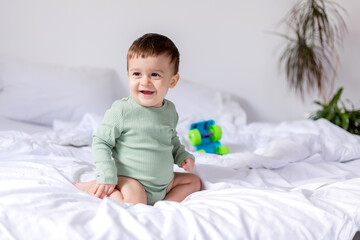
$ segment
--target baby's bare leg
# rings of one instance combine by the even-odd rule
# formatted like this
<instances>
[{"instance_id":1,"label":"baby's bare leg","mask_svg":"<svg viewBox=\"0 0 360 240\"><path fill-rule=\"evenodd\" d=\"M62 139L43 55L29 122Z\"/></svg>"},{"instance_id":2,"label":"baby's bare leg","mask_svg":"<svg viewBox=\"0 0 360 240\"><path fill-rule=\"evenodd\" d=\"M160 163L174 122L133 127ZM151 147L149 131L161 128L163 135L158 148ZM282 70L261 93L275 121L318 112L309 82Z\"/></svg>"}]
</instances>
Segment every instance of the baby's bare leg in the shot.
<instances>
[{"instance_id":1,"label":"baby's bare leg","mask_svg":"<svg viewBox=\"0 0 360 240\"><path fill-rule=\"evenodd\" d=\"M129 177L121 176L118 179L118 183L113 193L109 197L117 201L136 204L139 203L147 204L146 192L141 184L135 179ZM97 186L96 180L88 182L77 182L73 184L79 189L90 194L90 195L94 195L96 190Z\"/></svg>"},{"instance_id":2,"label":"baby's bare leg","mask_svg":"<svg viewBox=\"0 0 360 240\"><path fill-rule=\"evenodd\" d=\"M83 191L92 195L94 195L95 189L96 191L97 183L96 185L96 180L88 182L75 182L74 185L79 189Z\"/></svg>"},{"instance_id":3,"label":"baby's bare leg","mask_svg":"<svg viewBox=\"0 0 360 240\"><path fill-rule=\"evenodd\" d=\"M129 177L121 176L119 177L118 178L118 183L114 192L110 196L110 198L112 198L121 202L131 203L135 204L140 203L147 204L147 199L145 190L141 183L135 179Z\"/></svg>"},{"instance_id":4,"label":"baby's bare leg","mask_svg":"<svg viewBox=\"0 0 360 240\"><path fill-rule=\"evenodd\" d=\"M199 191L201 188L201 183L200 179L197 175L189 173L175 173L173 180L172 180L167 189L167 193L164 199L165 200L180 202L184 200L187 196L194 192Z\"/></svg>"}]
</instances>

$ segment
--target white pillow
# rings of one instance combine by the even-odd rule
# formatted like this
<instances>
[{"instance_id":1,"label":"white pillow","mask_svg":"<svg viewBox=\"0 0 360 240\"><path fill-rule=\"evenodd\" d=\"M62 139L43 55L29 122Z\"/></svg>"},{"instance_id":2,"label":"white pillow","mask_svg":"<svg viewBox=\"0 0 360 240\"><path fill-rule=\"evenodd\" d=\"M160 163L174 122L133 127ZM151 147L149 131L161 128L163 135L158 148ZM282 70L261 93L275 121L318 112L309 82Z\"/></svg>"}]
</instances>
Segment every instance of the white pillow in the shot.
<instances>
[{"instance_id":1,"label":"white pillow","mask_svg":"<svg viewBox=\"0 0 360 240\"><path fill-rule=\"evenodd\" d=\"M51 126L54 119L66 121L79 121L85 113L93 113L103 115L104 113L116 99L124 97L128 95L127 90L122 84L116 72L110 69L103 69L88 67L66 67L24 62L6 61L0 61L0 115L17 120Z\"/></svg>"}]
</instances>

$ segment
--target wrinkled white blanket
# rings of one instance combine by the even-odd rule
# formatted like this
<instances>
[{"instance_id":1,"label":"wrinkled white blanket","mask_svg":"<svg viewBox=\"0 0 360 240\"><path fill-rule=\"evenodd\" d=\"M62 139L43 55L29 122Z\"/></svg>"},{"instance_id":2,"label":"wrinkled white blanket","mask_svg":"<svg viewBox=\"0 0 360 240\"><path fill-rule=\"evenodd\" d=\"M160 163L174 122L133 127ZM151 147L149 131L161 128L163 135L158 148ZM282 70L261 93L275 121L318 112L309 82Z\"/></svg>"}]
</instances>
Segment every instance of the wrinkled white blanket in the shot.
<instances>
[{"instance_id":1,"label":"wrinkled white blanket","mask_svg":"<svg viewBox=\"0 0 360 240\"><path fill-rule=\"evenodd\" d=\"M230 120L227 124L222 123L223 135L222 143L228 146L231 153L225 156L196 153L196 167L194 171L201 177L204 190L191 195L181 203L165 201L157 202L154 206L122 204L109 199L101 200L80 191L73 186L71 182L94 180L96 175L90 148L92 134L101 118L90 115L86 115L81 123L73 127L30 135L17 131L0 132L0 239L217 239L352 239L356 231L360 229L360 138L350 134L324 120L314 122L309 120L274 124L257 123L241 127L233 125ZM178 130L182 142L191 150L186 139L189 122L185 121L179 123ZM177 172L182 170L174 167Z\"/></svg>"}]
</instances>

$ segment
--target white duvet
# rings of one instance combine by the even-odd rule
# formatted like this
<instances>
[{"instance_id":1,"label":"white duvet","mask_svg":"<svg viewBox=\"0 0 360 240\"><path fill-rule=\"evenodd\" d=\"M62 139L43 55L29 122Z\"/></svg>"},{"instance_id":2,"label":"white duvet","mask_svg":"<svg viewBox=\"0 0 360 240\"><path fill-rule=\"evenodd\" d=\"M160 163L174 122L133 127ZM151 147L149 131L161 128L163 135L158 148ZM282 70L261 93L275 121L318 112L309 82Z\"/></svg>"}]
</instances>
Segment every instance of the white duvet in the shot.
<instances>
[{"instance_id":1,"label":"white duvet","mask_svg":"<svg viewBox=\"0 0 360 240\"><path fill-rule=\"evenodd\" d=\"M16 131L0 132L0 239L195 239L313 239L342 240L351 239L360 228L360 138L350 134L324 120L310 121L285 122L280 124L252 124L242 127L234 126L230 120L227 124L222 121L223 135L222 143L228 146L231 153L223 157L216 155L196 153L196 167L194 172L201 177L204 190L191 195L181 203L159 201L154 206L122 204L110 199L101 200L80 191L71 184L75 181L86 181L95 179L95 168L91 158L91 136L100 119L87 114L81 123L76 126L61 130L39 133L31 135ZM189 121L181 121L177 129L183 143L191 150L186 138ZM182 170L174 167L177 172Z\"/></svg>"}]
</instances>

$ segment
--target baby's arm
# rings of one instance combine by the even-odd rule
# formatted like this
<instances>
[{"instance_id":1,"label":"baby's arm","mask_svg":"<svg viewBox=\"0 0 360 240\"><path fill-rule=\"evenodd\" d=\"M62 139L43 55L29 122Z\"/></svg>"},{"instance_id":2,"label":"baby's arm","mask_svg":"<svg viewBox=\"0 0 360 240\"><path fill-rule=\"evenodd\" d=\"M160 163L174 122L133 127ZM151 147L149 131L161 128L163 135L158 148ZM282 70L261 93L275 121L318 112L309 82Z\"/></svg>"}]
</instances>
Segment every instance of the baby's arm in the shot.
<instances>
[{"instance_id":1,"label":"baby's arm","mask_svg":"<svg viewBox=\"0 0 360 240\"><path fill-rule=\"evenodd\" d=\"M119 138L122 132L123 119L120 112L121 112L122 107L118 105L122 102L116 101L109 110L107 110L102 121L93 137L92 149L93 153L93 159L95 163L97 172L97 183L101 185L113 185L118 183L117 175L117 168L114 160L112 157L112 152L116 144L117 139ZM108 190L110 189L101 186L97 195L101 195L104 189Z\"/></svg>"},{"instance_id":2,"label":"baby's arm","mask_svg":"<svg viewBox=\"0 0 360 240\"><path fill-rule=\"evenodd\" d=\"M192 171L194 167L194 159L190 158L189 158L185 159L185 160L181 162L181 166L184 170L188 171Z\"/></svg>"},{"instance_id":3,"label":"baby's arm","mask_svg":"<svg viewBox=\"0 0 360 240\"><path fill-rule=\"evenodd\" d=\"M173 134L172 141L173 147L174 145L172 153L174 158L174 163L183 168L187 171L191 171L194 167L194 156L185 150L185 148L180 142L179 138L178 138L176 130L175 130Z\"/></svg>"}]
</instances>

